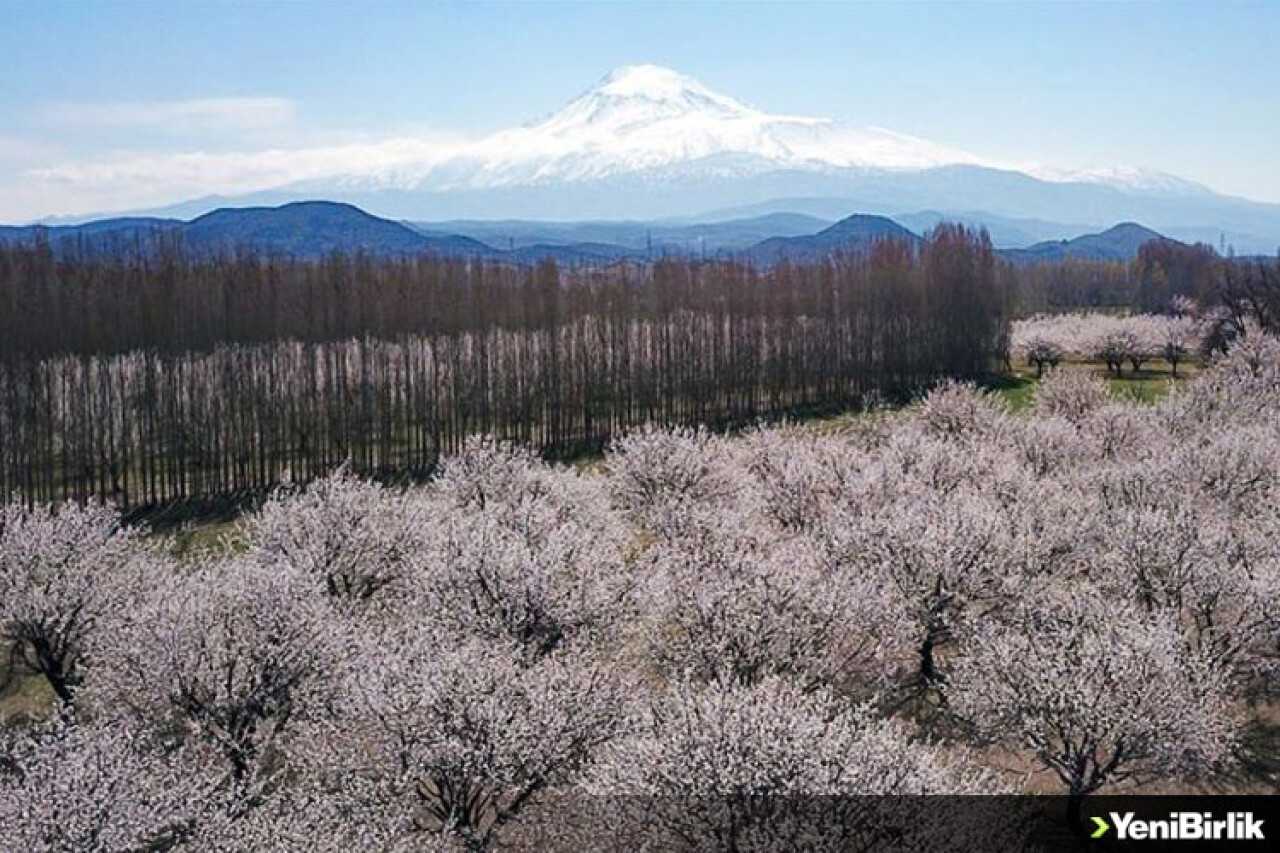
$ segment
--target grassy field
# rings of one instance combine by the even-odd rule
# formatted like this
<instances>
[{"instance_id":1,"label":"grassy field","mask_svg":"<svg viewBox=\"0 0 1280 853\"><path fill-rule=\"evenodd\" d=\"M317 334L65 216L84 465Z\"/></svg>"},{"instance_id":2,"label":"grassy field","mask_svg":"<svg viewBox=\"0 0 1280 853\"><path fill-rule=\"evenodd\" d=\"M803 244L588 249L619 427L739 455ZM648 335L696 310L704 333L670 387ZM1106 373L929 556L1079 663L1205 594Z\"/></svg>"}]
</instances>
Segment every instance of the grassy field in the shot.
<instances>
[{"instance_id":1,"label":"grassy field","mask_svg":"<svg viewBox=\"0 0 1280 853\"><path fill-rule=\"evenodd\" d=\"M0 657L0 727L20 725L30 720L45 718L56 707L57 698L44 679L21 670L10 670L7 654Z\"/></svg>"},{"instance_id":2,"label":"grassy field","mask_svg":"<svg viewBox=\"0 0 1280 853\"><path fill-rule=\"evenodd\" d=\"M182 559L196 559L202 554L210 552L221 552L228 549L235 550L238 544L234 536L239 524L239 520L220 520L208 522L193 522L174 529L155 534L169 554Z\"/></svg>"},{"instance_id":3,"label":"grassy field","mask_svg":"<svg viewBox=\"0 0 1280 853\"><path fill-rule=\"evenodd\" d=\"M1143 370L1135 372L1127 368L1119 378L1111 374L1103 363L1098 361L1070 361L1063 364L1063 369L1088 371L1106 380L1113 394L1119 397L1127 396L1145 403L1154 402L1166 396L1172 382L1182 383L1194 376L1199 367L1194 363L1180 363L1176 380L1169 364L1161 359L1145 364ZM1038 381L1034 366L1017 365L1012 373L1007 373L990 383L990 387L1002 397L1014 412L1026 409L1032 404Z\"/></svg>"},{"instance_id":4,"label":"grassy field","mask_svg":"<svg viewBox=\"0 0 1280 853\"><path fill-rule=\"evenodd\" d=\"M1193 363L1183 363L1179 365L1177 378L1173 377L1171 366L1163 360L1154 360L1144 365L1143 370L1135 372L1127 367L1119 378L1109 373L1104 363L1099 361L1068 361L1061 364L1062 369L1087 371L1106 381L1113 395L1122 399L1128 397L1143 403L1153 403L1167 395L1173 383L1183 384L1198 372L1199 366ZM1034 366L1015 365L1013 371L1001 373L987 380L985 387L999 395L1014 413L1025 411L1033 404L1039 381ZM806 419L803 422L823 432L838 432L866 416L866 411L856 410Z\"/></svg>"}]
</instances>

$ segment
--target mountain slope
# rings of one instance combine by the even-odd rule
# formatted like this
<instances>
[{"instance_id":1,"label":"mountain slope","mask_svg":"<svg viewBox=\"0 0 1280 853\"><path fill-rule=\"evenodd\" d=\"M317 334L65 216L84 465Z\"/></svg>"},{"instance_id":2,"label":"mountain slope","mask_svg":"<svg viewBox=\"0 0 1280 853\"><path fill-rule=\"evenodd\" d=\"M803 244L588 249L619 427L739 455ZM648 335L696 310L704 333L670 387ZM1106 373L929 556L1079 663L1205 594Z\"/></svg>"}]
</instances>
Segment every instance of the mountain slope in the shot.
<instances>
[{"instance_id":1,"label":"mountain slope","mask_svg":"<svg viewBox=\"0 0 1280 853\"><path fill-rule=\"evenodd\" d=\"M460 234L501 249L518 249L534 246L568 246L584 244L610 244L643 253L676 253L711 256L719 253L742 250L770 237L804 236L816 233L831 224L832 219L784 212L754 217L716 221L679 223L668 221L606 221L461 220L438 222L406 223L424 234Z\"/></svg>"},{"instance_id":2,"label":"mountain slope","mask_svg":"<svg viewBox=\"0 0 1280 853\"><path fill-rule=\"evenodd\" d=\"M209 250L247 248L263 251L276 251L299 257L317 257L338 251L362 251L383 256L434 253L457 255L491 255L495 252L486 245L459 235L424 235L397 222L373 216L351 205L328 202L312 201L288 204L275 208L223 208L194 219L183 228L183 236L192 247Z\"/></svg>"},{"instance_id":3,"label":"mountain slope","mask_svg":"<svg viewBox=\"0 0 1280 853\"><path fill-rule=\"evenodd\" d=\"M73 226L0 228L0 241L29 241L42 231L57 251L80 247L92 252L105 252L140 245L154 247L156 236L162 232L180 235L184 247L199 252L216 252L243 249L279 253L301 258L317 258L335 252L362 252L383 256L429 254L492 257L502 254L481 242L456 234L423 234L395 221L375 217L349 204L308 200L275 207L221 208L187 222L167 219L123 218L97 220Z\"/></svg>"},{"instance_id":4,"label":"mountain slope","mask_svg":"<svg viewBox=\"0 0 1280 853\"><path fill-rule=\"evenodd\" d=\"M15 242L31 241L40 232L55 247L71 241L87 251L106 251L153 239L157 233L182 229L184 223L177 219L154 217L117 217L90 221L77 225L65 225L0 227L0 241Z\"/></svg>"},{"instance_id":5,"label":"mountain slope","mask_svg":"<svg viewBox=\"0 0 1280 853\"><path fill-rule=\"evenodd\" d=\"M1145 195L1098 183L1051 183L1014 171L962 165L920 169L853 168L834 170L772 169L750 174L721 174L704 161L628 173L592 181L549 182L484 189L308 189L303 195L337 198L396 219L522 219L579 221L596 219L727 218L726 214L742 218L776 212L792 212L828 218L853 209L889 217L904 211L937 210L949 213L980 209L1005 220L1034 220L1061 226L1060 234L1078 232L1081 227L1101 230L1118 221L1138 221L1182 239L1217 243L1221 234L1241 252L1273 253L1280 242L1280 206L1215 195ZM249 196L242 201L277 204L291 197L288 191ZM794 198L826 203L799 208L790 203Z\"/></svg>"},{"instance_id":6,"label":"mountain slope","mask_svg":"<svg viewBox=\"0 0 1280 853\"><path fill-rule=\"evenodd\" d=\"M585 93L544 118L392 167L353 172L275 192L307 192L345 199L382 214L407 219L451 217L561 219L703 217L711 210L797 197L838 200L839 214L852 209L885 216L912 210L987 211L993 219L1035 221L1048 226L1001 235L1001 245L1132 219L1203 238L1224 233L1241 249L1272 249L1280 239L1280 207L1221 196L1204 186L1168 174L1131 167L1073 170L1041 166L1018 167L888 130L824 118L768 113L669 69L646 65L618 68ZM776 205L757 213L816 211ZM587 241L614 242L613 238L589 235Z\"/></svg>"},{"instance_id":7,"label":"mountain slope","mask_svg":"<svg viewBox=\"0 0 1280 853\"><path fill-rule=\"evenodd\" d=\"M594 266L625 260L644 260L647 255L643 251L609 243L574 243L570 244L539 244L521 247L509 251L502 256L515 263L529 264L550 260L565 266L589 265Z\"/></svg>"},{"instance_id":8,"label":"mountain slope","mask_svg":"<svg viewBox=\"0 0 1280 853\"><path fill-rule=\"evenodd\" d=\"M685 176L736 177L787 168L818 169L861 167L890 168L924 168L950 163L978 163L973 155L888 130L855 126L825 118L769 114L670 69L649 65L616 68L591 89L548 116L445 151L378 169L335 175L326 185L351 190L390 189L442 192L592 182L654 170L678 168Z\"/></svg>"},{"instance_id":9,"label":"mountain slope","mask_svg":"<svg viewBox=\"0 0 1280 853\"><path fill-rule=\"evenodd\" d=\"M891 218L913 231L922 234L932 230L943 222L958 223L970 228L987 230L994 246L1001 250L1021 248L1043 241L1067 239L1071 236L1089 231L1091 227L1087 224L1054 222L1040 219L1029 219L1002 217L983 211L968 210L960 211L928 210L894 214Z\"/></svg>"},{"instance_id":10,"label":"mountain slope","mask_svg":"<svg viewBox=\"0 0 1280 853\"><path fill-rule=\"evenodd\" d=\"M744 258L756 263L771 264L783 260L800 262L817 260L838 252L856 252L869 250L877 241L889 239L902 240L914 245L921 241L917 235L890 219L878 216L854 214L813 235L787 238L779 237L766 240L752 247L744 253Z\"/></svg>"},{"instance_id":11,"label":"mountain slope","mask_svg":"<svg viewBox=\"0 0 1280 853\"><path fill-rule=\"evenodd\" d=\"M1096 261L1129 261L1135 259L1143 245L1153 240L1169 240L1163 235L1138 223L1124 222L1097 234L1087 234L1068 240L1042 242L1023 249L1005 251L1003 255L1014 263L1023 264L1058 262L1069 259Z\"/></svg>"},{"instance_id":12,"label":"mountain slope","mask_svg":"<svg viewBox=\"0 0 1280 853\"><path fill-rule=\"evenodd\" d=\"M865 251L880 239L901 239L915 246L921 239L915 231L888 217L866 214L850 215L824 228L825 220L801 215L784 214L706 223L642 222L454 222L408 225L376 217L348 204L314 201L272 207L222 208L188 222L163 219L106 219L70 226L0 228L0 242L30 241L43 232L55 250L100 251L153 247L160 233L177 234L187 248L201 253L250 249L305 258L360 251L384 257L429 254L531 263L550 258L564 265L598 265L676 255L707 258L728 257L765 265L781 261L810 262L836 253ZM1130 261L1146 241L1170 239L1140 224L1125 222L1104 231L999 252L1015 265L1071 259ZM950 217L928 211L905 218L925 232Z\"/></svg>"}]
</instances>

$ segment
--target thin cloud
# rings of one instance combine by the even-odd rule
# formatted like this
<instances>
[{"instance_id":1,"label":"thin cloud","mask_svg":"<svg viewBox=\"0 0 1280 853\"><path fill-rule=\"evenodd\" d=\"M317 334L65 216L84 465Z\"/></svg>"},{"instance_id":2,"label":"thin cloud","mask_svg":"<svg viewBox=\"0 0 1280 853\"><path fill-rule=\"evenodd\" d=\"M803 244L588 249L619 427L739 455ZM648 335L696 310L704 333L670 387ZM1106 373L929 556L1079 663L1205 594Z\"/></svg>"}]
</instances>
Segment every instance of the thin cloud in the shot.
<instances>
[{"instance_id":1,"label":"thin cloud","mask_svg":"<svg viewBox=\"0 0 1280 853\"><path fill-rule=\"evenodd\" d=\"M297 105L289 99L274 97L232 97L159 101L57 102L45 106L38 115L43 121L69 126L92 128L190 132L214 129L249 130L278 127L292 122Z\"/></svg>"},{"instance_id":2,"label":"thin cloud","mask_svg":"<svg viewBox=\"0 0 1280 853\"><path fill-rule=\"evenodd\" d=\"M0 132L0 162L14 162L31 161L48 153L47 146L43 145L36 141L6 134Z\"/></svg>"},{"instance_id":3,"label":"thin cloud","mask_svg":"<svg viewBox=\"0 0 1280 853\"><path fill-rule=\"evenodd\" d=\"M104 161L70 162L21 170L15 183L0 190L0 219L56 214L79 214L167 204L206 194L236 194L305 184L315 180L357 181L373 173L394 184L411 185L423 170L463 150L466 143L461 137L438 135L302 148L277 148L257 151L160 153L139 155Z\"/></svg>"},{"instance_id":4,"label":"thin cloud","mask_svg":"<svg viewBox=\"0 0 1280 853\"><path fill-rule=\"evenodd\" d=\"M276 149L252 152L217 153L195 152L143 156L109 162L72 163L26 170L25 175L36 180L84 186L123 184L145 181L164 184L226 190L242 190L267 188L310 179L425 166L436 161L450 150L450 146L437 141L405 138L366 144L354 144L302 149Z\"/></svg>"}]
</instances>

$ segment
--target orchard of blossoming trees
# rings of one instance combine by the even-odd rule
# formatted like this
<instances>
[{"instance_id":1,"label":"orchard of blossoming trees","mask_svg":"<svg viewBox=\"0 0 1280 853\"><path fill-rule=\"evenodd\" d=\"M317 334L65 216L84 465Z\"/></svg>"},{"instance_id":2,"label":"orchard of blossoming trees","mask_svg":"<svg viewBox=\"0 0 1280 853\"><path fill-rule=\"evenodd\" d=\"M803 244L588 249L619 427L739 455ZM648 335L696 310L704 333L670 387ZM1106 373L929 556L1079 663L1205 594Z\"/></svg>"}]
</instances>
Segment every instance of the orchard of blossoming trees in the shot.
<instances>
[{"instance_id":1,"label":"orchard of blossoming trees","mask_svg":"<svg viewBox=\"0 0 1280 853\"><path fill-rule=\"evenodd\" d=\"M1136 374L1145 363L1162 358L1171 366L1173 376L1177 376L1178 367L1202 351L1207 338L1222 324L1222 318L1214 316L1195 316L1193 303L1179 303L1177 313L1122 316L1099 314L1073 314L1043 315L1013 322L1011 347L1014 356L1036 367L1038 376L1067 358L1101 361L1117 377L1122 376L1127 364Z\"/></svg>"},{"instance_id":2,"label":"orchard of blossoming trees","mask_svg":"<svg viewBox=\"0 0 1280 853\"><path fill-rule=\"evenodd\" d=\"M0 618L13 674L48 684L49 711L6 726L0 754L0 829L7 849L39 851L332 851L538 849L1015 849L1013 822L944 823L914 795L1060 791L1074 799L1148 782L1186 789L1229 777L1267 694L1280 640L1280 341L1254 333L1152 407L1110 398L1103 382L1084 371L1048 371L1031 412L1015 416L975 387L945 382L914 408L862 418L841 434L783 425L730 438L692 429L644 428L614 442L598 471L552 466L513 446L472 438L422 487L392 490L340 470L306 487L284 488L222 544L178 557L96 508L9 506L0 520Z\"/></svg>"}]
</instances>

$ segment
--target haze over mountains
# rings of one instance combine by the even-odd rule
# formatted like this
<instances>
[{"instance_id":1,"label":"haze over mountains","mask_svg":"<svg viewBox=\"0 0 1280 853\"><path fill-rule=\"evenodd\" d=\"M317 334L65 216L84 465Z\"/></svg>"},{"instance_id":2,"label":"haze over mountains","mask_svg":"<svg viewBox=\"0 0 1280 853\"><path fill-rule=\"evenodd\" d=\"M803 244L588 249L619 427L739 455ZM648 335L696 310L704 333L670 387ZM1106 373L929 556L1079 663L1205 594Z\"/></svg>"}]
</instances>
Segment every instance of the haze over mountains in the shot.
<instances>
[{"instance_id":1,"label":"haze over mountains","mask_svg":"<svg viewBox=\"0 0 1280 853\"><path fill-rule=\"evenodd\" d=\"M483 256L495 254L490 247L461 235L424 234L402 224L373 216L349 204L326 202L302 202L273 207L221 208L188 221L168 218L123 218L99 220L79 225L41 227L55 251L74 246L92 252L109 251L134 245L153 246L162 235L180 235L184 249L196 252L223 252L243 249L276 252L302 258L315 258L338 252L360 251L381 256L424 254ZM0 227L0 241L27 241L35 237L37 227Z\"/></svg>"},{"instance_id":2,"label":"haze over mountains","mask_svg":"<svg viewBox=\"0 0 1280 853\"><path fill-rule=\"evenodd\" d=\"M380 216L414 222L503 219L564 221L693 218L706 222L784 213L836 221L853 211L891 216L922 230L932 216L985 225L1001 247L1024 246L1038 240L1061 239L1123 221L1137 221L1175 239L1230 243L1240 252L1274 253L1280 244L1280 206L1226 196L1172 175L1131 167L1077 171L994 162L979 155L891 131L823 118L768 114L670 69L645 65L620 68L549 116L463 144L407 149L402 157L248 195L199 199L149 213L186 219L225 206L268 205L319 198L350 202ZM505 234L509 249L516 235Z\"/></svg>"},{"instance_id":3,"label":"haze over mountains","mask_svg":"<svg viewBox=\"0 0 1280 853\"><path fill-rule=\"evenodd\" d=\"M767 266L782 261L811 262L835 253L866 251L878 241L892 238L916 245L925 229L918 233L887 217L856 213L835 222L795 215L773 215L703 224L678 225L636 222L544 223L529 222L456 222L447 230L379 218L348 204L312 200L275 207L223 208L188 221L158 218L116 218L69 226L0 227L0 242L30 242L42 233L56 251L104 252L155 247L165 235L179 236L185 249L196 252L228 252L246 249L314 259L337 252L362 252L383 257L431 254L530 264L548 258L564 264L604 264L627 260L644 261L664 256L731 257ZM1168 238L1135 223L1122 223L1100 234L1089 234L1067 241L1049 241L1002 252L1008 260L1020 264L1076 259L1122 261L1133 259L1144 242Z\"/></svg>"}]
</instances>

